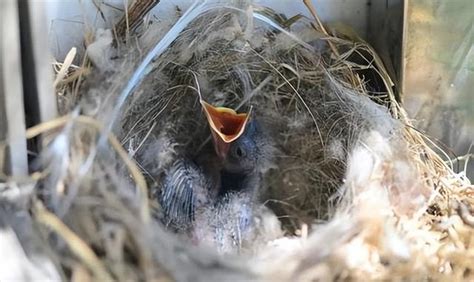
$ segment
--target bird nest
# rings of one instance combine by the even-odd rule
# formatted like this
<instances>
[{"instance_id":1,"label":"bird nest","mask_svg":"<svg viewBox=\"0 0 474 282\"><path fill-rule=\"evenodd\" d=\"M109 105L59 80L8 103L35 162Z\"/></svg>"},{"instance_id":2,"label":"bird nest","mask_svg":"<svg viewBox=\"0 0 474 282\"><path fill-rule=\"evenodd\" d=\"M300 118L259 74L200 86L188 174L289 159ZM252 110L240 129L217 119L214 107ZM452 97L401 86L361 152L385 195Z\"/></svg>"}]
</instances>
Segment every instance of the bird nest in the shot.
<instances>
[{"instance_id":1,"label":"bird nest","mask_svg":"<svg viewBox=\"0 0 474 282\"><path fill-rule=\"evenodd\" d=\"M179 18L142 27L124 41L108 31L99 31L90 45L83 66L59 65L58 102L64 117L27 129L28 139L42 134L43 150L29 181L4 183L2 201L17 201L4 210L19 212L32 211L31 239L44 250L39 252L47 263L37 264L28 255L24 259L32 266L24 271L33 278L140 280L171 279L182 281L261 280L276 281L396 279L473 279L474 251L473 187L463 175L454 173L449 163L433 150L435 143L414 128L395 97L394 86L377 55L369 45L361 40L327 33L312 9L315 20L299 17L287 18L269 9L246 4L232 5L215 2L194 5ZM252 236L224 248L194 242L163 224L159 200L160 176L178 156L198 157L209 140L210 132L199 102L200 97L212 104L246 112L251 108L266 132L272 160L265 169L254 211ZM223 221L211 224L230 224L238 211L229 213Z\"/></svg>"}]
</instances>

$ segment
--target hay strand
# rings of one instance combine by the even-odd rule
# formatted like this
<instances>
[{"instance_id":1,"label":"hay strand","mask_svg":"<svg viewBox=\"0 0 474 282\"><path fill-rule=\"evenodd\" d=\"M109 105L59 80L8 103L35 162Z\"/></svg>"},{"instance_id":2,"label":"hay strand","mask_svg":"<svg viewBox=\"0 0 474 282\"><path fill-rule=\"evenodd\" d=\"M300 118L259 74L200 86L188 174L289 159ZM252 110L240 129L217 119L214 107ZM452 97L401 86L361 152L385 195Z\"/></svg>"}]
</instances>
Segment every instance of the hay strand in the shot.
<instances>
[{"instance_id":1,"label":"hay strand","mask_svg":"<svg viewBox=\"0 0 474 282\"><path fill-rule=\"evenodd\" d=\"M85 242L72 231L55 215L49 212L38 203L34 211L34 215L38 222L50 228L62 238L67 244L73 253L78 256L81 260L92 272L96 276L98 280L107 281L112 281L112 278L101 261L90 248L86 242Z\"/></svg>"}]
</instances>

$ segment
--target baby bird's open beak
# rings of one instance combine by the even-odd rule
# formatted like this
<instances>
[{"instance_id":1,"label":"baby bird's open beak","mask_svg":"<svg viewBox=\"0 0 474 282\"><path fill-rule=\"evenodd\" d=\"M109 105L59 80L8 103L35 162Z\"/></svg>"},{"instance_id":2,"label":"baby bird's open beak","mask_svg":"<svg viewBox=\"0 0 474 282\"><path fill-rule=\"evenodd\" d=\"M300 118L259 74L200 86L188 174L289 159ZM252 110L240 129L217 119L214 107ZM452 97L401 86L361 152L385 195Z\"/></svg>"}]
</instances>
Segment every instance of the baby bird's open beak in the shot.
<instances>
[{"instance_id":1,"label":"baby bird's open beak","mask_svg":"<svg viewBox=\"0 0 474 282\"><path fill-rule=\"evenodd\" d=\"M224 107L215 107L201 99L201 104L203 108L210 126L216 152L221 159L225 159L226 157L231 143L241 136L244 131L249 119L250 113L238 113L232 109Z\"/></svg>"}]
</instances>

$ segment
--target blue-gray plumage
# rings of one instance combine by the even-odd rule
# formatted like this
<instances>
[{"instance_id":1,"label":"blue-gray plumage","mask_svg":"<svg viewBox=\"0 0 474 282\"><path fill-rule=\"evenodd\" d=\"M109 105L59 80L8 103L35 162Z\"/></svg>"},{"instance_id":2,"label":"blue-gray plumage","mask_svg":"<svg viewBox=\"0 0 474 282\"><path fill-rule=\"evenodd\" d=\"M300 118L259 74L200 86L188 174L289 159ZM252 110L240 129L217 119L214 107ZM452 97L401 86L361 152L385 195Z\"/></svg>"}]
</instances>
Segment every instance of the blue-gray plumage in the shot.
<instances>
[{"instance_id":1,"label":"blue-gray plumage","mask_svg":"<svg viewBox=\"0 0 474 282\"><path fill-rule=\"evenodd\" d=\"M244 132L238 139L231 144L227 155L222 164L221 175L221 186L219 191L219 195L224 195L230 191L245 192L254 195L261 181L262 169L268 166L270 160L270 156L268 152L268 147L271 146L268 137L262 131L259 124L256 120L251 120Z\"/></svg>"}]
</instances>

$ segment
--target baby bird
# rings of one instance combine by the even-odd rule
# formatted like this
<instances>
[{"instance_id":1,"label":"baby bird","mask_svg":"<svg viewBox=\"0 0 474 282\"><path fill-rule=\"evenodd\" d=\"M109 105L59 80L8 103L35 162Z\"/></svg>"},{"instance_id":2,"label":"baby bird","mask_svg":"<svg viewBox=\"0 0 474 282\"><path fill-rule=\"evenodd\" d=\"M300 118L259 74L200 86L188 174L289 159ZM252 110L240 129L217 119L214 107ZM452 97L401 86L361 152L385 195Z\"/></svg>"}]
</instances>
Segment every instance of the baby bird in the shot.
<instances>
[{"instance_id":1,"label":"baby bird","mask_svg":"<svg viewBox=\"0 0 474 282\"><path fill-rule=\"evenodd\" d=\"M162 183L160 201L163 211L166 224L178 231L185 231L196 244L204 244L214 246L223 253L240 247L248 234L252 233L253 208L259 188L262 184L263 173L269 168L272 160L273 147L269 139L262 130L258 121L249 114L238 114L227 108L217 108L201 101L209 123L211 130L215 152L192 160L184 157L178 158L168 171Z\"/></svg>"}]
</instances>

